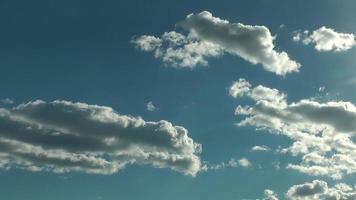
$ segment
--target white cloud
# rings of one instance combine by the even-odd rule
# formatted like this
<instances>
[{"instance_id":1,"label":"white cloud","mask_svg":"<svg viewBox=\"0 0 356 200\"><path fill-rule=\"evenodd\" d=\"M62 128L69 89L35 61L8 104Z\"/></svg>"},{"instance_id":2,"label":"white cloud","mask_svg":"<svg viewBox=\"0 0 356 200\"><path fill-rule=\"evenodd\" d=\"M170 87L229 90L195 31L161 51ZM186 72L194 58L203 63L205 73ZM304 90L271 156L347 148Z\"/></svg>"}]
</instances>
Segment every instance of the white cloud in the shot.
<instances>
[{"instance_id":1,"label":"white cloud","mask_svg":"<svg viewBox=\"0 0 356 200\"><path fill-rule=\"evenodd\" d=\"M320 86L322 87L319 87L318 91L320 92L324 92L326 89L326 87L324 86Z\"/></svg>"},{"instance_id":2,"label":"white cloud","mask_svg":"<svg viewBox=\"0 0 356 200\"><path fill-rule=\"evenodd\" d=\"M166 32L159 38L152 36L143 35L137 38L132 41L136 46L138 48L144 51L149 52L154 52L154 56L161 59L165 63L170 66L181 68L193 68L198 65L202 65L204 66L208 65L207 58L212 57L216 57L222 55L223 53L222 49L216 45L210 42L201 41L195 38L190 35L186 36L174 31Z\"/></svg>"},{"instance_id":3,"label":"white cloud","mask_svg":"<svg viewBox=\"0 0 356 200\"><path fill-rule=\"evenodd\" d=\"M257 146L259 145L252 147L250 151L253 152L260 152L258 151L266 152L271 150L268 146L262 145L264 146Z\"/></svg>"},{"instance_id":4,"label":"white cloud","mask_svg":"<svg viewBox=\"0 0 356 200\"><path fill-rule=\"evenodd\" d=\"M152 36L146 35L142 35L144 36L141 36L134 41L138 48L139 47L141 50L146 51L152 51L161 46L162 40L162 39Z\"/></svg>"},{"instance_id":5,"label":"white cloud","mask_svg":"<svg viewBox=\"0 0 356 200\"><path fill-rule=\"evenodd\" d=\"M318 29L311 32L307 30L302 32L296 31L293 37L293 40L297 42L302 41L302 43L306 45L313 44L316 50L321 51L336 51L334 52L346 51L352 48L356 45L355 35L351 33L341 33L337 32L333 29L323 26Z\"/></svg>"},{"instance_id":6,"label":"white cloud","mask_svg":"<svg viewBox=\"0 0 356 200\"><path fill-rule=\"evenodd\" d=\"M146 104L146 108L147 110L152 112L153 111L157 110L158 108L154 105L152 101L150 101Z\"/></svg>"},{"instance_id":7,"label":"white cloud","mask_svg":"<svg viewBox=\"0 0 356 200\"><path fill-rule=\"evenodd\" d=\"M264 198L261 200L277 200L279 199L277 194L273 191L269 189L265 189L267 190L264 190Z\"/></svg>"},{"instance_id":8,"label":"white cloud","mask_svg":"<svg viewBox=\"0 0 356 200\"><path fill-rule=\"evenodd\" d=\"M246 158L242 158L238 160L234 158L231 158L231 159L226 162L227 161L222 162L218 164L211 164L207 162L204 163L203 167L202 167L204 171L215 170L222 170L226 168L235 168L239 166L246 168L252 166L252 163Z\"/></svg>"},{"instance_id":9,"label":"white cloud","mask_svg":"<svg viewBox=\"0 0 356 200\"><path fill-rule=\"evenodd\" d=\"M218 164L213 164L205 163L204 167L205 169L205 171L212 170L221 170L227 168L234 168L238 167L238 161L236 159L232 158L230 160L226 162L222 162Z\"/></svg>"},{"instance_id":10,"label":"white cloud","mask_svg":"<svg viewBox=\"0 0 356 200\"><path fill-rule=\"evenodd\" d=\"M238 164L241 166L246 168L252 166L252 163L246 158L242 158L238 160Z\"/></svg>"},{"instance_id":11,"label":"white cloud","mask_svg":"<svg viewBox=\"0 0 356 200\"><path fill-rule=\"evenodd\" d=\"M288 190L285 195L285 198L289 200L356 200L356 189L349 185L342 183L335 184L334 187L329 187L325 181L319 180L314 180L314 181L292 186ZM264 198L261 200L278 200L278 195L273 191L269 189L264 190Z\"/></svg>"},{"instance_id":12,"label":"white cloud","mask_svg":"<svg viewBox=\"0 0 356 200\"><path fill-rule=\"evenodd\" d=\"M159 168L169 168L187 175L195 176L201 168L201 162L198 156L201 150L201 145L195 142L188 135L188 131L183 127L173 125L169 122L164 120L156 122L144 121L142 118L119 114L109 107L64 101L43 102L38 100L9 109L0 109L0 168L18 168L35 171L51 171L59 173L74 171L89 173L109 174L114 173L131 164L147 164Z\"/></svg>"},{"instance_id":13,"label":"white cloud","mask_svg":"<svg viewBox=\"0 0 356 200\"><path fill-rule=\"evenodd\" d=\"M241 78L237 81L233 83L229 90L229 95L236 98L236 97L241 96L242 96L246 93L250 91L251 84L247 81L246 80Z\"/></svg>"},{"instance_id":14,"label":"white cloud","mask_svg":"<svg viewBox=\"0 0 356 200\"><path fill-rule=\"evenodd\" d=\"M183 22L178 24L189 32L187 36L174 31L165 33L160 38L145 35L133 40L133 43L139 48L145 51L153 51L156 57L161 59L167 64L179 67L188 67L192 68L198 65L208 65L207 57L217 57L227 53L238 56L253 64L261 64L265 70L281 75L299 71L300 64L289 58L288 54L284 51L280 52L276 51L274 43L275 38L270 32L268 28L264 26L245 25L241 23L232 23L214 16L208 10L197 14L189 14Z\"/></svg>"},{"instance_id":15,"label":"white cloud","mask_svg":"<svg viewBox=\"0 0 356 200\"><path fill-rule=\"evenodd\" d=\"M322 176L330 176L336 179L340 179L345 174L352 174L356 172L356 145L351 138L356 135L356 106L349 102L340 101L336 102L331 101L329 102L321 103L311 99L304 99L297 102L287 103L287 95L275 89L268 88L264 86L248 87L243 93L237 93L236 97L246 96L255 101L255 105L251 106L238 106L234 112L238 115L243 115L247 117L239 122L237 126L254 126L258 129L264 129L276 134L287 135L293 142L292 146L280 150L281 153L289 153L295 156L301 156L301 163L294 164L290 163L286 168L297 170L311 175Z\"/></svg>"},{"instance_id":16,"label":"white cloud","mask_svg":"<svg viewBox=\"0 0 356 200\"><path fill-rule=\"evenodd\" d=\"M356 190L350 186L346 184L341 183L336 185L333 187L328 187L328 184L326 182L319 180L314 180L314 181L292 186L288 191L286 195L288 199L293 200L319 200L323 199L328 200L355 200L356 198Z\"/></svg>"}]
</instances>

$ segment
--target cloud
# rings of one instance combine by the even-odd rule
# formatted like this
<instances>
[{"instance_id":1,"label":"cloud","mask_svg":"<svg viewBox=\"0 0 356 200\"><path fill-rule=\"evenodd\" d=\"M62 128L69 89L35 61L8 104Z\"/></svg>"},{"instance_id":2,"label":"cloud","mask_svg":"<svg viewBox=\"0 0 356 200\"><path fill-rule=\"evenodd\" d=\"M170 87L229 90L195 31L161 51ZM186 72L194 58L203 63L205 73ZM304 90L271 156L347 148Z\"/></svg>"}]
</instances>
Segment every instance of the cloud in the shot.
<instances>
[{"instance_id":1,"label":"cloud","mask_svg":"<svg viewBox=\"0 0 356 200\"><path fill-rule=\"evenodd\" d=\"M287 95L277 90L260 85L254 87L250 86L242 90L237 90L233 96L240 97L245 96L250 98L256 103L251 106L243 106L239 105L235 110L235 114L245 116L243 120L237 123L238 126L253 126L260 130L266 130L275 134L288 136L294 143L290 146L279 151L282 153L289 153L294 156L301 156L301 163L296 164L290 163L286 167L304 173L317 176L331 176L332 178L339 179L346 174L352 174L356 172L356 145L352 139L356 134L356 106L350 102L339 101L335 102L333 101L321 103L311 99L303 99L299 101L291 103L287 102ZM242 81L240 80L231 85L229 93L237 85L242 82L246 85L251 85L246 80Z\"/></svg>"},{"instance_id":2,"label":"cloud","mask_svg":"<svg viewBox=\"0 0 356 200\"><path fill-rule=\"evenodd\" d=\"M235 168L239 166L238 162L235 158L231 158L230 160L226 162L222 162L218 164L211 164L207 163L204 165L205 171L212 170L221 170L227 168Z\"/></svg>"},{"instance_id":3,"label":"cloud","mask_svg":"<svg viewBox=\"0 0 356 200\"><path fill-rule=\"evenodd\" d=\"M234 84L230 87L229 91L229 95L236 98L237 97L245 95L245 93L249 92L250 90L251 84L249 82L242 78L241 77L238 81L234 82Z\"/></svg>"},{"instance_id":4,"label":"cloud","mask_svg":"<svg viewBox=\"0 0 356 200\"><path fill-rule=\"evenodd\" d=\"M238 164L241 166L246 168L252 166L252 163L246 158L242 158L238 160Z\"/></svg>"},{"instance_id":5,"label":"cloud","mask_svg":"<svg viewBox=\"0 0 356 200\"><path fill-rule=\"evenodd\" d=\"M341 183L336 185L335 186L330 188L326 182L319 180L315 180L311 182L307 182L303 184L297 185L292 186L288 191L286 195L288 199L295 200L318 200L322 199L329 200L352 200L356 199L356 190L350 186L346 184Z\"/></svg>"},{"instance_id":6,"label":"cloud","mask_svg":"<svg viewBox=\"0 0 356 200\"><path fill-rule=\"evenodd\" d=\"M0 99L0 103L5 104L13 104L14 102L15 101L9 98L4 98L6 99Z\"/></svg>"},{"instance_id":7,"label":"cloud","mask_svg":"<svg viewBox=\"0 0 356 200\"><path fill-rule=\"evenodd\" d=\"M226 168L235 168L239 166L246 168L252 166L252 163L246 158L242 158L238 160L234 158L231 158L231 159L226 162L227 161L222 162L218 164L211 164L207 162L204 163L203 167L202 167L204 171L215 170L222 170Z\"/></svg>"},{"instance_id":8,"label":"cloud","mask_svg":"<svg viewBox=\"0 0 356 200\"><path fill-rule=\"evenodd\" d=\"M263 145L264 146L257 146L259 145L252 147L250 151L253 152L262 152L260 151L265 152L272 150L267 146Z\"/></svg>"},{"instance_id":9,"label":"cloud","mask_svg":"<svg viewBox=\"0 0 356 200\"><path fill-rule=\"evenodd\" d=\"M274 42L275 38L267 27L263 26L245 25L241 23L232 23L214 16L207 10L197 14L189 14L184 21L180 22L178 25L188 32L186 35L173 31L164 33L160 38L154 36L144 35L133 39L133 43L141 50L149 52L154 52L154 56L161 59L164 63L178 67L187 67L192 68L198 65L208 65L208 57L217 57L226 53L238 56L253 64L261 64L265 70L280 75L284 75L288 73L297 72L301 65L290 58L286 52L279 52L275 50Z\"/></svg>"},{"instance_id":10,"label":"cloud","mask_svg":"<svg viewBox=\"0 0 356 200\"><path fill-rule=\"evenodd\" d=\"M146 105L146 108L147 110L152 112L153 111L157 110L158 108L153 104L154 103L150 101L150 103L149 101Z\"/></svg>"},{"instance_id":11,"label":"cloud","mask_svg":"<svg viewBox=\"0 0 356 200\"><path fill-rule=\"evenodd\" d=\"M201 41L194 37L190 35L186 36L174 31L166 32L159 38L153 36L145 35L136 38L132 41L136 47L144 51L149 52L154 52L154 56L162 60L166 65L171 66L178 68L193 68L198 65L207 66L208 64L207 58L212 57L217 57L223 54L223 50L218 46L210 42Z\"/></svg>"},{"instance_id":12,"label":"cloud","mask_svg":"<svg viewBox=\"0 0 356 200\"><path fill-rule=\"evenodd\" d=\"M164 120L155 122L145 121L142 118L119 114L110 107L63 101L46 102L39 100L23 104L11 109L0 109L0 168L18 168L35 171L50 171L58 173L77 171L88 173L109 174L115 173L128 165L135 164L145 164L160 168L169 168L187 175L195 176L201 168L201 162L198 156L201 150L201 145L195 142L188 135L188 131L183 127L173 125L169 122Z\"/></svg>"},{"instance_id":13,"label":"cloud","mask_svg":"<svg viewBox=\"0 0 356 200\"><path fill-rule=\"evenodd\" d=\"M293 40L297 42L301 41L302 43L306 45L313 44L316 50L321 51L332 51L337 52L346 51L352 48L356 45L355 35L351 33L341 33L337 32L333 29L323 26L315 30L310 33L310 31L306 30L302 32L299 31L295 32L294 37L293 35Z\"/></svg>"},{"instance_id":14,"label":"cloud","mask_svg":"<svg viewBox=\"0 0 356 200\"><path fill-rule=\"evenodd\" d=\"M264 198L261 200L277 200L279 199L277 194L273 191L269 189L265 189L267 190L264 190Z\"/></svg>"}]
</instances>

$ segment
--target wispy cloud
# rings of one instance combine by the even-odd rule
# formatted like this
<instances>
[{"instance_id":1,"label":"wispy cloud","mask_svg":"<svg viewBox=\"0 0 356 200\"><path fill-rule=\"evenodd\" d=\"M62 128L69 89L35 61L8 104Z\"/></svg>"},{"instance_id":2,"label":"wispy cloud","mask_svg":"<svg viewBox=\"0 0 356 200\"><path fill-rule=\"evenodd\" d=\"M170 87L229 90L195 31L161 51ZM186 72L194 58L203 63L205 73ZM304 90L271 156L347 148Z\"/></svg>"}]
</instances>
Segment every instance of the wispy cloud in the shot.
<instances>
[{"instance_id":1,"label":"wispy cloud","mask_svg":"<svg viewBox=\"0 0 356 200\"><path fill-rule=\"evenodd\" d=\"M5 104L13 104L14 102L15 101L9 98L4 98L6 99L0 99L0 103Z\"/></svg>"},{"instance_id":2,"label":"wispy cloud","mask_svg":"<svg viewBox=\"0 0 356 200\"><path fill-rule=\"evenodd\" d=\"M152 112L157 110L158 108L154 105L152 101L150 101L146 104L146 108L147 110Z\"/></svg>"}]
</instances>

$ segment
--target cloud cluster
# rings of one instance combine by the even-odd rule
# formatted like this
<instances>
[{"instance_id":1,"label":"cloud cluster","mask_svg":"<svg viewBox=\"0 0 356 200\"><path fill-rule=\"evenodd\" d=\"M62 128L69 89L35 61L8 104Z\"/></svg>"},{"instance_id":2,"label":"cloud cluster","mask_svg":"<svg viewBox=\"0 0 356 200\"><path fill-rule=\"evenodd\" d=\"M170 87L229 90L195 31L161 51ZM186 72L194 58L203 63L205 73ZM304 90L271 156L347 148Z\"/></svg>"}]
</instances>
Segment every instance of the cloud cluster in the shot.
<instances>
[{"instance_id":1,"label":"cloud cluster","mask_svg":"<svg viewBox=\"0 0 356 200\"><path fill-rule=\"evenodd\" d=\"M265 189L267 190L264 190L264 198L261 200L277 200L279 199L277 194L273 191L269 189Z\"/></svg>"},{"instance_id":2,"label":"cloud cluster","mask_svg":"<svg viewBox=\"0 0 356 200\"><path fill-rule=\"evenodd\" d=\"M149 52L154 52L154 56L161 59L167 64L179 67L188 67L192 68L198 65L208 65L207 58L220 56L226 53L238 56L253 64L262 64L263 68L268 71L280 75L284 75L288 73L296 72L300 69L300 64L290 58L286 52L279 52L275 50L274 40L275 38L267 27L261 26L245 25L241 23L232 23L214 16L207 10L197 14L189 14L184 21L178 24L189 33L186 35L173 31L164 33L161 37L157 37L148 35L144 35L134 39L133 42L139 49Z\"/></svg>"},{"instance_id":3,"label":"cloud cluster","mask_svg":"<svg viewBox=\"0 0 356 200\"><path fill-rule=\"evenodd\" d=\"M346 184L341 183L337 184L333 187L328 187L327 183L323 181L319 180L314 180L314 181L292 186L288 191L286 195L288 199L295 200L322 200L320 199L329 200L352 200L356 199L356 189Z\"/></svg>"},{"instance_id":4,"label":"cloud cluster","mask_svg":"<svg viewBox=\"0 0 356 200\"><path fill-rule=\"evenodd\" d=\"M323 181L319 180L314 180L314 181L292 186L288 190L285 195L285 198L289 200L352 200L356 199L356 188L354 188L349 185L342 183L337 184L333 187L329 187L327 183ZM277 194L273 191L267 188L264 192L264 198L261 200L278 200Z\"/></svg>"},{"instance_id":5,"label":"cloud cluster","mask_svg":"<svg viewBox=\"0 0 356 200\"><path fill-rule=\"evenodd\" d=\"M201 162L198 156L201 150L201 145L193 141L184 127L172 125L169 121L148 122L140 118L119 114L109 107L64 101L45 102L38 100L26 104L22 104L11 109L0 109L0 167L7 169L12 167L35 171L50 171L58 173L77 171L88 173L110 174L118 171L129 164L147 164L159 168L168 168L194 177L201 167Z\"/></svg>"},{"instance_id":6,"label":"cloud cluster","mask_svg":"<svg viewBox=\"0 0 356 200\"><path fill-rule=\"evenodd\" d=\"M239 106L235 109L235 113L246 117L236 125L241 126L253 126L259 129L264 129L276 134L286 135L294 142L290 147L282 149L280 153L289 153L295 156L301 156L301 162L296 164L288 164L288 168L312 175L325 176L330 176L336 179L340 179L345 174L351 174L356 172L356 145L352 139L356 134L356 106L349 102L338 101L321 103L311 99L304 99L297 102L287 103L287 95L277 90L260 85L253 87L243 78L231 85L229 94L234 97L240 97L245 96L250 98L256 103L252 106ZM245 89L241 85L247 86Z\"/></svg>"},{"instance_id":7,"label":"cloud cluster","mask_svg":"<svg viewBox=\"0 0 356 200\"><path fill-rule=\"evenodd\" d=\"M306 45L313 44L316 50L321 51L332 51L337 52L346 51L352 48L356 45L355 35L351 33L341 33L337 32L333 29L323 26L311 32L307 30L300 32L297 31L293 37L293 40L297 42L301 41L302 43Z\"/></svg>"}]
</instances>

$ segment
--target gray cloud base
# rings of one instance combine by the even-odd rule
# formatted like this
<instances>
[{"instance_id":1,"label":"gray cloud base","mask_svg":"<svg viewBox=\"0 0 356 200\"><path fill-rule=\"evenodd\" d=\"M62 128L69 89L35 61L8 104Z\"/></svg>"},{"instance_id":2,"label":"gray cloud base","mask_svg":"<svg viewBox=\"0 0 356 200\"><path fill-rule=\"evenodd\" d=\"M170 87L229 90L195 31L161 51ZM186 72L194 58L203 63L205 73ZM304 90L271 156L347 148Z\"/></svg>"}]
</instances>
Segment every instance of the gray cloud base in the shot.
<instances>
[{"instance_id":1,"label":"gray cloud base","mask_svg":"<svg viewBox=\"0 0 356 200\"><path fill-rule=\"evenodd\" d=\"M285 194L285 199L292 200L356 200L356 188L353 187L344 183L339 183L330 188L325 181L319 180L315 180L313 181L291 186ZM276 193L270 189L266 189L264 193L265 197L261 200L277 200L279 199Z\"/></svg>"},{"instance_id":2,"label":"gray cloud base","mask_svg":"<svg viewBox=\"0 0 356 200\"><path fill-rule=\"evenodd\" d=\"M5 168L15 167L29 170L38 171L44 170L57 172L80 171L89 173L112 174L130 164L148 164L160 168L170 168L185 174L195 176L200 169L201 163L198 155L201 150L201 145L193 141L184 127L176 126L167 121L147 122L142 119L116 113L113 109L109 107L62 101L45 102L40 100L21 105L9 110L0 108L0 167Z\"/></svg>"}]
</instances>

